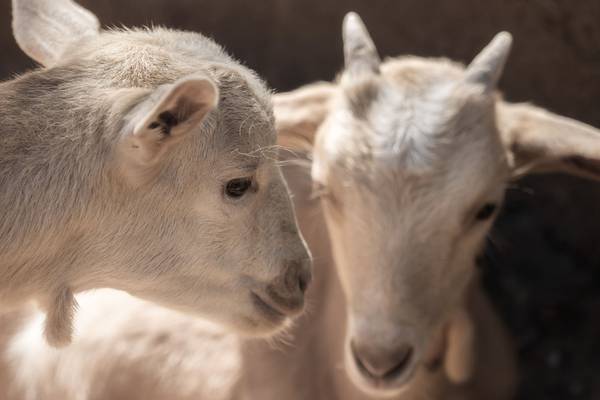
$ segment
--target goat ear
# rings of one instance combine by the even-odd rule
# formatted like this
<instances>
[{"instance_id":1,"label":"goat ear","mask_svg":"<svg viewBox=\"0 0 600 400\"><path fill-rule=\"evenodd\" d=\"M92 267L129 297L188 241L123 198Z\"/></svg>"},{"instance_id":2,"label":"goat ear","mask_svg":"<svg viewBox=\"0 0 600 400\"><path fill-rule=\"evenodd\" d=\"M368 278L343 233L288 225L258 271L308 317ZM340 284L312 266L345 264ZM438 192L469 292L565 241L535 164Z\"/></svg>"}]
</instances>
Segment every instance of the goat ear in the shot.
<instances>
[{"instance_id":1,"label":"goat ear","mask_svg":"<svg viewBox=\"0 0 600 400\"><path fill-rule=\"evenodd\" d=\"M168 149L201 123L209 112L218 105L219 92L212 80L203 76L193 76L184 78L172 84L161 86L131 111L127 118L123 143L123 149L128 160L143 166L155 164Z\"/></svg>"},{"instance_id":2,"label":"goat ear","mask_svg":"<svg viewBox=\"0 0 600 400\"><path fill-rule=\"evenodd\" d=\"M554 114L539 108L526 104L516 104L500 103L498 107L498 123L504 144L507 150L510 162L515 177L527 173L563 172L587 178L600 180L600 130L580 122Z\"/></svg>"},{"instance_id":3,"label":"goat ear","mask_svg":"<svg viewBox=\"0 0 600 400\"><path fill-rule=\"evenodd\" d=\"M364 24L359 15L353 12L346 13L343 23L343 38L345 65L344 75L354 77L362 75L379 74L379 67L381 62L374 44Z\"/></svg>"},{"instance_id":4,"label":"goat ear","mask_svg":"<svg viewBox=\"0 0 600 400\"><path fill-rule=\"evenodd\" d=\"M16 40L21 49L34 60L45 66L55 65L68 46L75 42L98 34L100 26L99 22L93 14L70 0L12 0L13 10L13 32Z\"/></svg>"},{"instance_id":5,"label":"goat ear","mask_svg":"<svg viewBox=\"0 0 600 400\"><path fill-rule=\"evenodd\" d=\"M329 104L336 90L336 85L328 82L311 84L290 92L273 95L274 111L279 144L292 150L303 151L311 151L317 130L327 116L329 109Z\"/></svg>"},{"instance_id":6,"label":"goat ear","mask_svg":"<svg viewBox=\"0 0 600 400\"><path fill-rule=\"evenodd\" d=\"M466 69L465 80L470 83L482 85L485 92L493 92L496 87L502 73L512 45L512 35L507 32L499 32L492 40L475 58Z\"/></svg>"},{"instance_id":7,"label":"goat ear","mask_svg":"<svg viewBox=\"0 0 600 400\"><path fill-rule=\"evenodd\" d=\"M475 337L476 333L474 324L470 316L466 310L460 309L451 320L447 334L447 348L444 360L444 368L447 375L451 382L458 384L466 383L470 380L474 372L476 358Z\"/></svg>"}]
</instances>

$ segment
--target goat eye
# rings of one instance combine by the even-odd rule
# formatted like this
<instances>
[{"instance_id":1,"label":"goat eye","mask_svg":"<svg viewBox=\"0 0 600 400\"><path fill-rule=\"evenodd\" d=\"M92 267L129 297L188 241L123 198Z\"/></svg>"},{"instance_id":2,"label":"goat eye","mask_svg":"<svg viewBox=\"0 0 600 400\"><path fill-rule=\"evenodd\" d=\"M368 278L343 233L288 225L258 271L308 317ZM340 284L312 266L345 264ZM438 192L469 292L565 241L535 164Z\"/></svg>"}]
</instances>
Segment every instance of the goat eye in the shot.
<instances>
[{"instance_id":1,"label":"goat eye","mask_svg":"<svg viewBox=\"0 0 600 400\"><path fill-rule=\"evenodd\" d=\"M227 182L225 186L225 193L228 197L237 199L242 197L250 188L252 185L252 178L237 178Z\"/></svg>"},{"instance_id":2,"label":"goat eye","mask_svg":"<svg viewBox=\"0 0 600 400\"><path fill-rule=\"evenodd\" d=\"M491 203L487 203L482 207L480 208L475 217L477 220L481 221L489 219L494 213L495 212L497 207L496 204Z\"/></svg>"}]
</instances>

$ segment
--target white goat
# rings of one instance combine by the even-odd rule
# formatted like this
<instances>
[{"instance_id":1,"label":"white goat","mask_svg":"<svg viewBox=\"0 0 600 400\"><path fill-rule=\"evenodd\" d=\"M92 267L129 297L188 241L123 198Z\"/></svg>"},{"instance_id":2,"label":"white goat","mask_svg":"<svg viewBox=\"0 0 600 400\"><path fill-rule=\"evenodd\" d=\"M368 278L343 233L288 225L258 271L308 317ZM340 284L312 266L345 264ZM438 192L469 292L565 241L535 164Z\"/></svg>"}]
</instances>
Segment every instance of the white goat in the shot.
<instances>
[{"instance_id":1,"label":"white goat","mask_svg":"<svg viewBox=\"0 0 600 400\"><path fill-rule=\"evenodd\" d=\"M99 31L99 22L91 13L69 0L13 0L15 37L23 50L45 67L0 84L0 258L0 306L7 308L34 298L47 313L45 328L48 341L56 345L70 342L75 292L100 287L116 288L175 309L209 317L240 333L267 334L282 326L287 315L295 315L302 309L303 293L310 277L309 256L299 235L286 188L278 166L267 152L276 143L269 93L254 73L235 62L214 42L198 34L161 29Z\"/></svg>"},{"instance_id":2,"label":"white goat","mask_svg":"<svg viewBox=\"0 0 600 400\"><path fill-rule=\"evenodd\" d=\"M203 390L212 380L225 379L218 392L230 398L259 399L509 399L513 386L513 357L504 330L478 287L473 264L509 178L527 171L566 171L595 178L600 177L600 133L592 127L525 105L509 105L497 97L494 86L508 52L510 38L505 33L493 41L466 69L448 61L406 57L379 63L372 42L357 16L350 14L345 21L346 68L339 84L318 84L276 97L275 108L281 141L301 155L306 149L313 155L312 178L305 168L291 164L285 174L293 191L301 228L315 257L315 281L308 293L313 309L288 330L294 345L278 350L263 342L244 342L216 335L211 340L223 340L207 349L202 337L183 333L197 323L150 305L140 306L137 300L119 299L113 307L96 298L84 315L108 315L102 307L114 308L113 316L123 322L105 324L107 332L89 335L98 324L83 325L81 339L63 352L39 347L39 329L33 324L12 340L7 354L21 387L31 391L51 387L46 397L75 398L71 393L86 393L89 398L135 398L136 381L153 382L156 395L167 392L168 399L188 399L190 392L177 389L195 387L197 398L210 398ZM77 375L73 383L47 375L48 371L70 371L73 364L94 365L94 372ZM204 351L221 355L223 361L202 361ZM320 201L311 200L311 181L317 181ZM177 363L154 361L167 352ZM157 337L170 345L169 351L157 347ZM161 321L142 326L136 318ZM100 346L101 342L122 343L118 346ZM188 355L188 348L199 349ZM105 292L96 296L115 296Z\"/></svg>"}]
</instances>

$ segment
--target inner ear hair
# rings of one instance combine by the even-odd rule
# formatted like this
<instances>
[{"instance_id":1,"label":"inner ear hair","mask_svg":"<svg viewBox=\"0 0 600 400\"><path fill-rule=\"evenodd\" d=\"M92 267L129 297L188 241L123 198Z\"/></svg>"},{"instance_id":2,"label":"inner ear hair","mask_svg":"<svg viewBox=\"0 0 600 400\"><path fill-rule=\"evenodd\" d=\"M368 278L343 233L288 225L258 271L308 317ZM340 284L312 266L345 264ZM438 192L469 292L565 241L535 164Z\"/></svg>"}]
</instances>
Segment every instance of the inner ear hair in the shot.
<instances>
[{"instance_id":1,"label":"inner ear hair","mask_svg":"<svg viewBox=\"0 0 600 400\"><path fill-rule=\"evenodd\" d=\"M76 301L70 289L65 287L60 288L48 298L43 306L46 312L46 317L44 325L44 334L46 339L49 344L55 347L62 347L70 344L72 339L74 315L77 307Z\"/></svg>"},{"instance_id":2,"label":"inner ear hair","mask_svg":"<svg viewBox=\"0 0 600 400\"><path fill-rule=\"evenodd\" d=\"M137 135L140 135L146 129L153 129L160 128L161 132L166 135L170 135L173 128L186 124L194 124L200 122L206 113L217 106L218 98L218 90L214 84L207 78L202 76L185 78L171 85L167 85L159 88L150 101L155 103L152 110L146 115L146 119L141 122L135 129ZM160 96L158 101L154 100L158 95Z\"/></svg>"},{"instance_id":3,"label":"inner ear hair","mask_svg":"<svg viewBox=\"0 0 600 400\"><path fill-rule=\"evenodd\" d=\"M158 115L157 120L153 121L148 127L148 129L155 129L160 127L162 134L166 135L170 135L172 128L178 125L179 121L177 117L170 111L164 111Z\"/></svg>"},{"instance_id":4,"label":"inner ear hair","mask_svg":"<svg viewBox=\"0 0 600 400\"><path fill-rule=\"evenodd\" d=\"M209 112L218 106L219 91L214 82L206 76L200 75L195 75L180 79L174 83L161 86L155 90L143 100L132 110L127 118L129 121L125 128L124 140L122 148L129 165L147 166L154 165L160 160L161 156L179 141L183 137L201 123Z\"/></svg>"}]
</instances>

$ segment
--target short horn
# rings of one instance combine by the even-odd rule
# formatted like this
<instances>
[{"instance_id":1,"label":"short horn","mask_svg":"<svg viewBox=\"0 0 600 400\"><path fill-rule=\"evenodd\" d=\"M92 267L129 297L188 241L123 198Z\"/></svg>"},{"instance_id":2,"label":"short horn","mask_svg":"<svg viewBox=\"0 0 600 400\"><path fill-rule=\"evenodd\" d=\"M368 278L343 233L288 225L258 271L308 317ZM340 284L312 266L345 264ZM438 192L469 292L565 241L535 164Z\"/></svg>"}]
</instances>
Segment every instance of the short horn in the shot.
<instances>
[{"instance_id":1,"label":"short horn","mask_svg":"<svg viewBox=\"0 0 600 400\"><path fill-rule=\"evenodd\" d=\"M483 85L486 92L493 91L496 87L503 71L504 67L512 46L512 35L507 32L499 32L493 39L474 59L467 68L466 73L466 82Z\"/></svg>"},{"instance_id":2,"label":"short horn","mask_svg":"<svg viewBox=\"0 0 600 400\"><path fill-rule=\"evenodd\" d=\"M353 12L349 12L345 17L343 23L343 36L345 64L345 72L351 75L378 74L379 72L380 59L374 44L364 24L359 15Z\"/></svg>"}]
</instances>

